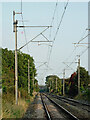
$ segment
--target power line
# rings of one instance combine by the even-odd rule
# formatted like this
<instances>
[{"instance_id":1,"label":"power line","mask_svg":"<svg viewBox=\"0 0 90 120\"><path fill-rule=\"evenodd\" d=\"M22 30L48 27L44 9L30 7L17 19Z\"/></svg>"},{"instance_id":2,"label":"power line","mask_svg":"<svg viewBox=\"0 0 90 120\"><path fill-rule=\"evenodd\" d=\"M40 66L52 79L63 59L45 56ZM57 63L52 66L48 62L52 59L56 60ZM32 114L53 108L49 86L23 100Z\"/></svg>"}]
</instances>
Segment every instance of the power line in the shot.
<instances>
[{"instance_id":1,"label":"power line","mask_svg":"<svg viewBox=\"0 0 90 120\"><path fill-rule=\"evenodd\" d=\"M53 39L52 45L49 53L47 64L48 64L47 67L48 69L49 64L52 51L52 50L54 43L55 39L56 41L56 37L60 28L62 22L66 9L68 5L69 0L68 0L64 8L64 11L61 17L60 22L57 28L55 35ZM56 10L58 2L57 0L54 12L51 23L52 26L52 22L53 23ZM50 31L50 38L51 36L51 29Z\"/></svg>"},{"instance_id":2,"label":"power line","mask_svg":"<svg viewBox=\"0 0 90 120\"><path fill-rule=\"evenodd\" d=\"M21 1L21 11L22 15L21 13L22 23L24 27L24 22L22 9L22 0ZM26 43L27 43L27 38L25 28L23 27L24 34ZM29 53L28 44L27 46L27 50Z\"/></svg>"},{"instance_id":3,"label":"power line","mask_svg":"<svg viewBox=\"0 0 90 120\"><path fill-rule=\"evenodd\" d=\"M56 37L60 28L64 15L66 11L66 9L68 5L69 0L68 0L64 8L63 14L62 14L59 25L58 26L53 40L52 47L51 47L49 56L48 61L48 65L50 60L52 50L54 43L54 42L56 39Z\"/></svg>"},{"instance_id":4,"label":"power line","mask_svg":"<svg viewBox=\"0 0 90 120\"><path fill-rule=\"evenodd\" d=\"M70 64L65 68L66 70L68 66L69 67L74 63L76 63L73 61L76 61L76 57L77 57L76 55L72 62L70 62Z\"/></svg>"},{"instance_id":5,"label":"power line","mask_svg":"<svg viewBox=\"0 0 90 120\"><path fill-rule=\"evenodd\" d=\"M72 56L74 52L78 46L75 46L74 50L73 50L69 56L67 57L65 61L67 61L71 56L72 58ZM81 39L78 43L83 39L86 32L86 29L82 37L81 38Z\"/></svg>"},{"instance_id":6,"label":"power line","mask_svg":"<svg viewBox=\"0 0 90 120\"><path fill-rule=\"evenodd\" d=\"M78 63L74 61L76 61L76 57L77 57L76 55L72 62L68 65L67 66L65 69L68 67L69 67L74 63ZM86 49L79 54L81 56L88 50L88 46Z\"/></svg>"},{"instance_id":7,"label":"power line","mask_svg":"<svg viewBox=\"0 0 90 120\"><path fill-rule=\"evenodd\" d=\"M83 38L77 43L75 43L73 44L78 44L89 36L90 34L87 35Z\"/></svg>"},{"instance_id":8,"label":"power line","mask_svg":"<svg viewBox=\"0 0 90 120\"><path fill-rule=\"evenodd\" d=\"M26 42L26 44L21 47L20 48L19 50L26 46L27 46L28 53L29 51L28 46L27 45L31 42L33 41L34 42L33 40L39 36L40 35L41 35L49 42L50 42L46 37L44 34L41 34L49 28L48 26L44 31L43 31L35 37L28 42L27 41L26 33L25 28L25 27L23 27L24 33L25 38ZM21 14L22 20L22 22L23 26L24 26L23 14L22 14ZM21 12L22 13L22 0L21 1ZM37 41L36 40L36 42L37 42Z\"/></svg>"},{"instance_id":9,"label":"power line","mask_svg":"<svg viewBox=\"0 0 90 120\"><path fill-rule=\"evenodd\" d=\"M80 41L76 44L78 44L83 40L88 37L89 34L84 37L84 36L86 32L86 29L82 37L81 36L81 40L78 40ZM72 52L69 56L70 57L67 57L65 61L66 61L70 58L71 58L74 52L78 46L75 46L74 50Z\"/></svg>"},{"instance_id":10,"label":"power line","mask_svg":"<svg viewBox=\"0 0 90 120\"><path fill-rule=\"evenodd\" d=\"M79 44L82 41L87 38L90 34L87 35L81 39L77 44ZM58 27L54 39L53 44L56 38L58 31L59 27ZM83 55L86 52L87 49L86 49L80 54ZM61 25L61 23L64 15L64 12L62 16L60 23L59 25ZM75 46L74 50L73 50L73 52L70 54L71 57L72 53L75 51L77 46ZM52 52L52 47L50 52L50 55L51 55L51 52ZM71 66L73 62L71 62L71 64L69 66ZM74 60L76 60L76 56ZM68 58L70 58L69 56ZM54 46L52 45L52 46ZM68 5L68 4L67 4ZM85 31L86 32L86 31ZM50 57L50 56L49 56ZM50 58L49 58L50 59Z\"/></svg>"},{"instance_id":11,"label":"power line","mask_svg":"<svg viewBox=\"0 0 90 120\"><path fill-rule=\"evenodd\" d=\"M54 11L51 23L52 26L54 20L57 7L58 4L58 0L57 0Z\"/></svg>"},{"instance_id":12,"label":"power line","mask_svg":"<svg viewBox=\"0 0 90 120\"><path fill-rule=\"evenodd\" d=\"M51 26L52 26L53 22L54 21L57 8L58 5L58 0L57 1L57 2L56 2L53 14L51 22ZM47 63L49 60L48 59L50 58L48 57L49 55L49 49L50 47L49 46L53 47L52 46L50 43L48 46L48 50L47 54L48 52L47 57ZM52 28L50 28L49 40L50 38L51 40L51 34ZM49 64L49 63L48 62L48 64ZM47 65L47 67L48 67L48 66Z\"/></svg>"},{"instance_id":13,"label":"power line","mask_svg":"<svg viewBox=\"0 0 90 120\"><path fill-rule=\"evenodd\" d=\"M75 46L75 47L71 53L64 61L68 61L68 59L70 59L78 46ZM81 40L78 40L81 42L82 39L83 41L89 34L88 35L84 37L84 35L85 35L87 30L85 29L81 38ZM59 67L58 69L62 67L63 66Z\"/></svg>"},{"instance_id":14,"label":"power line","mask_svg":"<svg viewBox=\"0 0 90 120\"><path fill-rule=\"evenodd\" d=\"M90 34L87 35L80 40L77 44L78 44L83 40L89 36ZM87 51L88 47L83 51L81 52L80 56L81 56ZM71 66L73 62L69 65L70 66ZM76 48L76 47L75 46L75 48Z\"/></svg>"},{"instance_id":15,"label":"power line","mask_svg":"<svg viewBox=\"0 0 90 120\"><path fill-rule=\"evenodd\" d=\"M80 52L82 53L78 55L82 56L88 49L88 46L84 51ZM75 56L74 60L67 66L69 67L73 64L76 59L77 56Z\"/></svg>"},{"instance_id":16,"label":"power line","mask_svg":"<svg viewBox=\"0 0 90 120\"><path fill-rule=\"evenodd\" d=\"M67 61L73 54L76 49L76 47L75 47L72 52L68 57L68 59L67 57L65 61Z\"/></svg>"},{"instance_id":17,"label":"power line","mask_svg":"<svg viewBox=\"0 0 90 120\"><path fill-rule=\"evenodd\" d=\"M68 5L69 0L68 0L64 8L63 14L62 15L58 26L53 40L51 49L50 50L47 63L48 63L47 68L49 65L50 59L52 51L52 50L54 43L55 39L56 41L56 37L60 28L62 22L66 9ZM55 8L54 13L52 19L51 25L52 25L54 18L57 6L57 2ZM50 30L50 32L51 32L51 31Z\"/></svg>"},{"instance_id":18,"label":"power line","mask_svg":"<svg viewBox=\"0 0 90 120\"><path fill-rule=\"evenodd\" d=\"M57 1L57 2L56 2L54 11L51 23L51 27L55 18L56 8L57 10L58 0ZM51 28L50 30L50 38L51 36Z\"/></svg>"},{"instance_id":19,"label":"power line","mask_svg":"<svg viewBox=\"0 0 90 120\"><path fill-rule=\"evenodd\" d=\"M81 52L80 56L81 56L87 51L89 47L88 47L83 51Z\"/></svg>"},{"instance_id":20,"label":"power line","mask_svg":"<svg viewBox=\"0 0 90 120\"><path fill-rule=\"evenodd\" d=\"M54 42L55 40L57 35L61 25L64 15L66 11L66 9L68 5L69 0L68 0L65 7L64 6L64 11L61 17L61 19L56 31L55 36L53 40Z\"/></svg>"},{"instance_id":21,"label":"power line","mask_svg":"<svg viewBox=\"0 0 90 120\"><path fill-rule=\"evenodd\" d=\"M21 1L21 14L22 12L22 0Z\"/></svg>"},{"instance_id":22,"label":"power line","mask_svg":"<svg viewBox=\"0 0 90 120\"><path fill-rule=\"evenodd\" d=\"M50 27L48 27L45 29L40 33L33 38L24 45L17 50L19 50L26 46L27 45L31 42L33 42L34 38L35 39L48 29ZM48 42L50 41L45 41ZM36 42L37 42L37 41L36 40ZM39 42L40 42L40 41L39 40Z\"/></svg>"}]
</instances>

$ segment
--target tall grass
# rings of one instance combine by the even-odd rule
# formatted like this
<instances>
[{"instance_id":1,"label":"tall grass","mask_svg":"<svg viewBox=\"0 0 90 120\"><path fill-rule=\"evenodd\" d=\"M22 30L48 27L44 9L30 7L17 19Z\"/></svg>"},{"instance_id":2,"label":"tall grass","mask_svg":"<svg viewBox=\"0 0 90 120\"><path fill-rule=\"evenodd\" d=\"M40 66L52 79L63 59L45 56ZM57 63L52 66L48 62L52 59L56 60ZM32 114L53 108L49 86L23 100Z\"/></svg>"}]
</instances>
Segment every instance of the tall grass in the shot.
<instances>
[{"instance_id":1,"label":"tall grass","mask_svg":"<svg viewBox=\"0 0 90 120\"><path fill-rule=\"evenodd\" d=\"M2 117L5 118L22 118L26 111L28 107L33 100L35 96L29 97L29 99L19 98L18 101L18 105L15 105L14 95L13 97L11 93L11 96L10 94L8 95L4 95L2 101Z\"/></svg>"}]
</instances>

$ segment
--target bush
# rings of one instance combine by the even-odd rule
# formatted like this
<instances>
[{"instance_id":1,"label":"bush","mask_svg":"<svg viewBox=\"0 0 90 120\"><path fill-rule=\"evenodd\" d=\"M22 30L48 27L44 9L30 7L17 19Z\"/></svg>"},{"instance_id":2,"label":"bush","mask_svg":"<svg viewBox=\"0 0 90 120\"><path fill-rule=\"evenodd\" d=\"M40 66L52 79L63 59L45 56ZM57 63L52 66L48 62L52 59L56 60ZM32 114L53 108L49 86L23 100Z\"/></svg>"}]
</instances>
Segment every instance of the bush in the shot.
<instances>
[{"instance_id":1,"label":"bush","mask_svg":"<svg viewBox=\"0 0 90 120\"><path fill-rule=\"evenodd\" d=\"M2 86L2 91L5 93L7 93L7 89L6 86Z\"/></svg>"}]
</instances>

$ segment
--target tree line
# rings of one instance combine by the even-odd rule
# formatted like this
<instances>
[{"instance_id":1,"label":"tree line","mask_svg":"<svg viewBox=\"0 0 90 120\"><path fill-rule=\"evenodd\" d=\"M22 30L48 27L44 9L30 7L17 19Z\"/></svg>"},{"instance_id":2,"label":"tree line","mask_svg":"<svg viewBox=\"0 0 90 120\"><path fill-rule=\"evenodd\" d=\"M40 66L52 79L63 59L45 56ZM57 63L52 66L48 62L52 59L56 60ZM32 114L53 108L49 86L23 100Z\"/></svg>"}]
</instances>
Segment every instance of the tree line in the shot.
<instances>
[{"instance_id":1,"label":"tree line","mask_svg":"<svg viewBox=\"0 0 90 120\"><path fill-rule=\"evenodd\" d=\"M21 97L25 97L25 99L28 95L28 58L30 62L30 68L29 66L30 74L30 95L33 95L33 91L34 92L39 90L38 81L35 79L36 75L37 75L35 66L33 57L30 56L30 55L23 53L19 51L18 52L18 89L21 95ZM15 94L15 51L9 50L7 48L3 49L2 47L1 51L2 49L2 88L4 95L13 94ZM33 78L34 80L34 86L33 83Z\"/></svg>"},{"instance_id":2,"label":"tree line","mask_svg":"<svg viewBox=\"0 0 90 120\"><path fill-rule=\"evenodd\" d=\"M59 78L58 76L54 75L50 75L46 77L46 81L47 91L51 93L55 93L61 95L63 95L63 78ZM77 95L78 95L78 68L77 71L72 74L69 78L65 79L65 94L69 96L74 97ZM87 70L85 68L81 67L80 68L80 92L82 93L86 93L88 95L90 91L90 89L88 89L88 86L90 82L90 75L89 75ZM56 81L57 78L57 83ZM56 87L57 85L57 89Z\"/></svg>"}]
</instances>

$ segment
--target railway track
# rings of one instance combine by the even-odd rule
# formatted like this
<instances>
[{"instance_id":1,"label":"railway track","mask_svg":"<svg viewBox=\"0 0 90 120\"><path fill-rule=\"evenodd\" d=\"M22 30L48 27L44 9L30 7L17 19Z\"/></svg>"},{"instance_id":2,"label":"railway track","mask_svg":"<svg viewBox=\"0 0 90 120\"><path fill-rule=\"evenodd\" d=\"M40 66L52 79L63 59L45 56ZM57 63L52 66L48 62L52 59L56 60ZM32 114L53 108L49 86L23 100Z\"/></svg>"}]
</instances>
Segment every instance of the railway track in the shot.
<instances>
[{"instance_id":1,"label":"railway track","mask_svg":"<svg viewBox=\"0 0 90 120\"><path fill-rule=\"evenodd\" d=\"M79 101L72 99L61 96L55 95L53 95L49 94L52 96L66 103L70 104L74 106L81 107L82 109L87 111L90 112L90 104L83 103Z\"/></svg>"},{"instance_id":2,"label":"railway track","mask_svg":"<svg viewBox=\"0 0 90 120\"><path fill-rule=\"evenodd\" d=\"M67 120L80 120L78 118L68 111L53 100L50 98L45 94L40 94L43 106L46 114L47 120L53 120L57 119L58 120L62 119Z\"/></svg>"}]
</instances>

